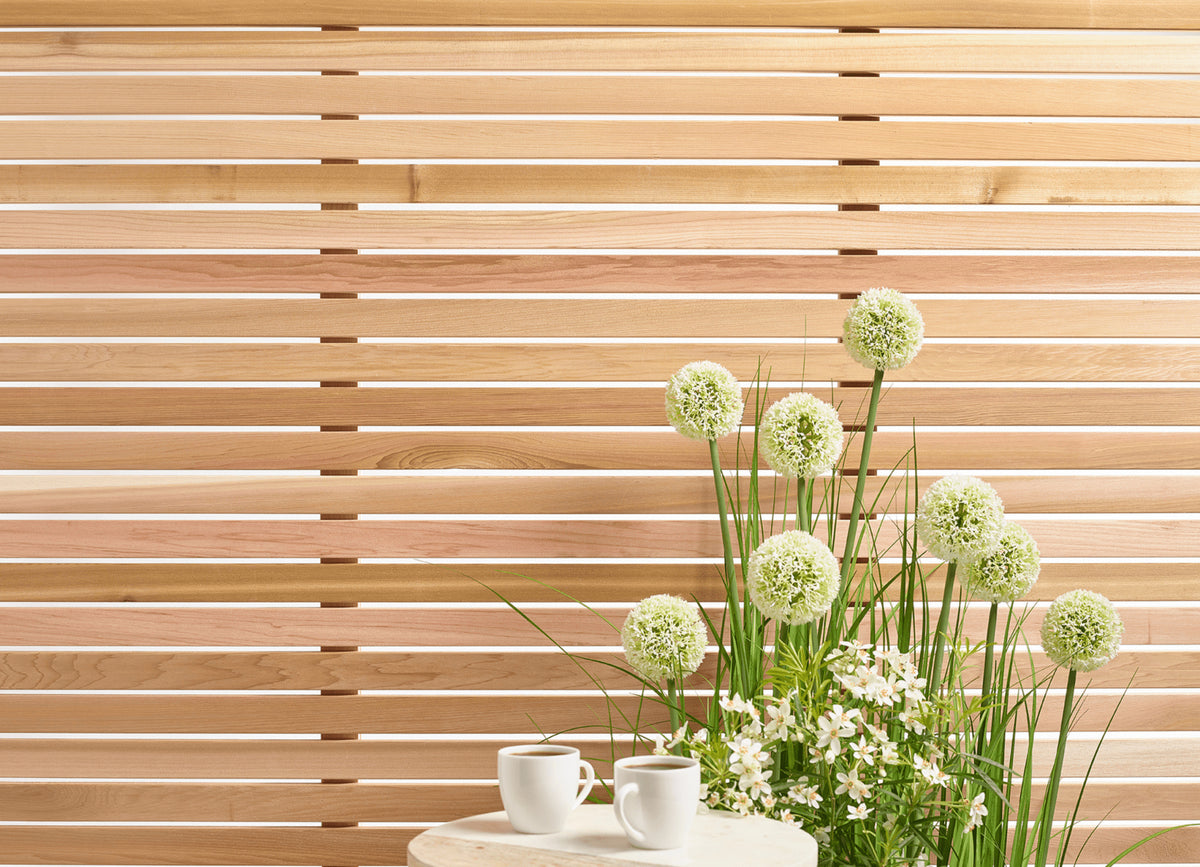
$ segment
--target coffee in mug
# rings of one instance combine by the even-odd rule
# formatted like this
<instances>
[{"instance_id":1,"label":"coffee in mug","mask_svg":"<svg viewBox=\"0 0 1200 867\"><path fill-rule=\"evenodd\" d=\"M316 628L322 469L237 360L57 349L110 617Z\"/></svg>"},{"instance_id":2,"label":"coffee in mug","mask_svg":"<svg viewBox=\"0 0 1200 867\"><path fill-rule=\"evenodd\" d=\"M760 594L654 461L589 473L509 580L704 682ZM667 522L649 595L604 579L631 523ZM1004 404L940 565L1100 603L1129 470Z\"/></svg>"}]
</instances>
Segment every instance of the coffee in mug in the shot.
<instances>
[{"instance_id":1,"label":"coffee in mug","mask_svg":"<svg viewBox=\"0 0 1200 867\"><path fill-rule=\"evenodd\" d=\"M629 841L636 847L646 849L671 849L685 846L690 828L699 806L700 770L698 760L679 756L643 757L620 758L615 765L615 786L614 812Z\"/></svg>"},{"instance_id":2,"label":"coffee in mug","mask_svg":"<svg viewBox=\"0 0 1200 867\"><path fill-rule=\"evenodd\" d=\"M498 754L498 777L502 802L513 829L521 833L538 834L555 833L562 830L570 812L580 805L590 792L595 782L594 768L581 758L579 750L573 747L553 745L525 745L501 748ZM585 774L580 789L580 770Z\"/></svg>"}]
</instances>

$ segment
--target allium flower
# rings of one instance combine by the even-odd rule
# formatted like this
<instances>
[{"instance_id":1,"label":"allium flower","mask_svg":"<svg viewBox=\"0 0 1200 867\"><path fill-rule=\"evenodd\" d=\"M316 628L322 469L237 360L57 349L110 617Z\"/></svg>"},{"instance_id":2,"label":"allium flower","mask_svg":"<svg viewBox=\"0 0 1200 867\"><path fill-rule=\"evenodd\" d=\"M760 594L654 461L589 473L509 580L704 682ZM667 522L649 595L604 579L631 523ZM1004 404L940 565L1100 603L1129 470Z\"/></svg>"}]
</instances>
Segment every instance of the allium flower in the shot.
<instances>
[{"instance_id":1,"label":"allium flower","mask_svg":"<svg viewBox=\"0 0 1200 867\"><path fill-rule=\"evenodd\" d=\"M661 594L645 598L633 608L623 624L621 638L628 662L647 680L675 679L693 673L703 660L707 643L707 630L694 605L676 596Z\"/></svg>"},{"instance_id":2,"label":"allium flower","mask_svg":"<svg viewBox=\"0 0 1200 867\"><path fill-rule=\"evenodd\" d=\"M949 562L971 563L990 553L999 543L1004 523L1003 505L997 493L991 486L979 479L962 475L952 475L940 479L932 484L919 503L916 519L917 531L933 555Z\"/></svg>"},{"instance_id":3,"label":"allium flower","mask_svg":"<svg viewBox=\"0 0 1200 867\"><path fill-rule=\"evenodd\" d=\"M811 394L801 392L792 394L776 402L764 413L760 427L760 449L768 465L777 472L788 477L810 479L828 471L835 465L841 453L843 444L843 426L834 407Z\"/></svg>"},{"instance_id":4,"label":"allium flower","mask_svg":"<svg viewBox=\"0 0 1200 867\"><path fill-rule=\"evenodd\" d=\"M1037 579L1040 571L1040 554L1035 541L1026 530L1014 522L1005 521L998 545L995 550L967 566L963 578L968 591L976 598L994 603L1006 603L1015 601L1028 593Z\"/></svg>"},{"instance_id":5,"label":"allium flower","mask_svg":"<svg viewBox=\"0 0 1200 867\"><path fill-rule=\"evenodd\" d=\"M698 361L686 365L674 374L668 382L666 390L666 411L669 422L684 436L698 440L716 440L737 430L743 417L744 404L739 383L727 369L711 361Z\"/></svg>"},{"instance_id":6,"label":"allium flower","mask_svg":"<svg viewBox=\"0 0 1200 867\"><path fill-rule=\"evenodd\" d=\"M924 322L916 307L902 294L889 288L872 288L861 294L851 307L843 323L843 339L847 350L853 359L866 367L877 370L901 368L911 362L921 347L924 334Z\"/></svg>"},{"instance_id":7,"label":"allium flower","mask_svg":"<svg viewBox=\"0 0 1200 867\"><path fill-rule=\"evenodd\" d=\"M811 622L828 611L837 595L840 584L840 574L837 560L827 546L810 534L797 530L790 530L768 538L751 554L747 570L747 584L751 600L764 616L790 624L801 624Z\"/></svg>"},{"instance_id":8,"label":"allium flower","mask_svg":"<svg viewBox=\"0 0 1200 867\"><path fill-rule=\"evenodd\" d=\"M1041 627L1041 642L1048 657L1058 665L1085 672L1094 670L1106 664L1117 655L1124 630L1122 621L1110 601L1097 593L1082 589L1064 593L1051 603Z\"/></svg>"}]
</instances>

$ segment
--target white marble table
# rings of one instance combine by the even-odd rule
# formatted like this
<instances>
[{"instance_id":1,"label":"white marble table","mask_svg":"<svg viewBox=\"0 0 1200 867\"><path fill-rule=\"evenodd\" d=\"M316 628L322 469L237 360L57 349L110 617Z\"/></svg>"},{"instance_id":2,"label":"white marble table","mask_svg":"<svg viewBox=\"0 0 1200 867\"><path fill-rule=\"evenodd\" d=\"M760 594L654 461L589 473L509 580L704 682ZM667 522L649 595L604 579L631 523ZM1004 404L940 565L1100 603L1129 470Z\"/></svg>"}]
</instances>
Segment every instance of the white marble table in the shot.
<instances>
[{"instance_id":1,"label":"white marble table","mask_svg":"<svg viewBox=\"0 0 1200 867\"><path fill-rule=\"evenodd\" d=\"M664 865L668 867L723 867L752 863L757 867L816 867L817 847L815 840L801 829L761 817L744 817L722 812L698 813L686 848L654 851L633 848L628 842L609 805L585 804L572 813L565 830L553 835L530 835L513 832L504 811L474 816L429 829L412 840L408 847L408 867L635 867L639 865Z\"/></svg>"}]
</instances>

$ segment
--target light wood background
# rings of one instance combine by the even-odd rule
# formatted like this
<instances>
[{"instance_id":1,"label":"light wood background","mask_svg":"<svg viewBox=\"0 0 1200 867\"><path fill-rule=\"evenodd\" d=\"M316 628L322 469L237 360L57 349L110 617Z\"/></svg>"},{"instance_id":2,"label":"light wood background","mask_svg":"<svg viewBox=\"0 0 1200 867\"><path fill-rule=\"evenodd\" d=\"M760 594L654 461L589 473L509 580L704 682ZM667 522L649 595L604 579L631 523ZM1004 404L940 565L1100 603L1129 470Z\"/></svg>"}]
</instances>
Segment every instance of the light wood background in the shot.
<instances>
[{"instance_id":1,"label":"light wood background","mask_svg":"<svg viewBox=\"0 0 1200 867\"><path fill-rule=\"evenodd\" d=\"M648 0L356 0L204 0L8 0L0 6L0 820L0 864L397 865L422 826L497 807L495 748L560 730L604 764L606 712L590 678L620 693L615 628L634 600L663 591L716 601L718 548L705 449L665 428L661 384L684 362L712 357L749 382L763 357L780 395L804 384L858 419L869 377L836 343L845 309L862 290L883 284L912 294L926 317L929 341L913 365L889 377L874 461L883 470L904 456L916 427L923 484L950 470L984 474L1038 540L1046 560L1036 599L1085 585L1115 599L1128 627L1121 657L1094 677L1068 758L1068 792L1075 792L1099 733L1116 712L1081 809L1087 820L1108 819L1082 849L1080 863L1102 863L1141 835L1200 813L1200 0L887 0ZM1200 864L1200 832L1193 828L1154 840L1133 863ZM601 648L581 671L494 595L518 601L562 644Z\"/></svg>"}]
</instances>

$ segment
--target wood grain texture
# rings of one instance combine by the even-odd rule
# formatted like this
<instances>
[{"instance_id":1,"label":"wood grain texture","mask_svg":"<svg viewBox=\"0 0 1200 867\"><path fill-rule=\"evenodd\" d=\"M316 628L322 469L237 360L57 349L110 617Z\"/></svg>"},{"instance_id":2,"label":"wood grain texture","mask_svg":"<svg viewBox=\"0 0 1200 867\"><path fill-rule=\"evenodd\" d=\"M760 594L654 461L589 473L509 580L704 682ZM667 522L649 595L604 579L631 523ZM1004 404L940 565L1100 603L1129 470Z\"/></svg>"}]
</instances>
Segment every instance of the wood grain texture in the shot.
<instances>
[{"instance_id":1,"label":"wood grain texture","mask_svg":"<svg viewBox=\"0 0 1200 867\"><path fill-rule=\"evenodd\" d=\"M488 470L679 469L710 470L709 456L672 430L639 432L475 431L440 431L435 441L423 432L222 433L158 432L0 432L4 470L319 470L323 469L392 470L465 469ZM1200 446L1191 432L1070 431L921 432L921 464L930 470L996 469L1025 471L1091 469L1142 470L1194 469L1200 456ZM905 465L912 448L912 434L885 431L875 437L871 460L875 468L886 470ZM734 446L726 444L724 466L734 466ZM850 442L846 459L855 462L856 444Z\"/></svg>"},{"instance_id":2,"label":"wood grain texture","mask_svg":"<svg viewBox=\"0 0 1200 867\"><path fill-rule=\"evenodd\" d=\"M671 723L663 706L642 696L604 695L562 691L552 695L519 694L414 696L345 695L306 696L146 695L0 695L0 732L83 734L87 733L296 734L354 730L361 734L461 734L578 732L584 734L605 734L613 727L641 726L643 731L662 731ZM1080 706L1075 732L1103 732L1111 722L1114 731L1191 732L1200 706L1200 691L1164 696L1133 690L1121 697L1092 693ZM1056 734L1062 710L1062 697L1048 696L1037 730ZM706 705L702 695L686 699L688 713L703 716Z\"/></svg>"},{"instance_id":3,"label":"wood grain texture","mask_svg":"<svg viewBox=\"0 0 1200 867\"><path fill-rule=\"evenodd\" d=\"M1190 166L1169 168L881 166L707 166L379 164L339 165L210 165L0 165L0 203L303 203L338 199L363 203L715 203L828 204L832 203L1189 205L1200 202L1200 170Z\"/></svg>"},{"instance_id":4,"label":"wood grain texture","mask_svg":"<svg viewBox=\"0 0 1200 867\"><path fill-rule=\"evenodd\" d=\"M478 113L483 114L567 114L910 115L1108 117L1194 117L1200 115L1200 98L1187 81L1143 78L1106 79L901 77L853 78L759 74L723 76L662 73L654 75L533 75L514 73L486 77L433 73L420 75L296 76L240 74L236 77L146 75L135 77L95 74L82 79L58 76L30 76L0 94L0 113L8 115L81 114L175 115L374 114ZM237 173L240 184L258 176L252 171ZM327 173L365 178L365 172ZM25 166L25 176L38 179L40 174ZM738 42L746 37L730 34L724 38ZM362 193L379 195L364 183ZM776 38L764 33L767 48ZM803 33L790 38L803 45ZM174 177L187 178L191 174L175 171ZM76 181L87 174L75 171Z\"/></svg>"},{"instance_id":5,"label":"wood grain texture","mask_svg":"<svg viewBox=\"0 0 1200 867\"><path fill-rule=\"evenodd\" d=\"M475 696L406 696L350 695L267 696L185 695L0 695L0 730L7 732L83 734L87 733L300 734L352 731L362 734L416 734L511 733L520 736L569 731L591 734L607 733L610 720L639 720L649 730L661 730L670 723L666 709L640 696L607 696L563 691L554 695L502 694ZM1175 730L1176 725L1160 700L1156 706L1140 709L1148 717L1151 709L1163 717L1163 729ZM689 713L704 713L704 700L698 697L687 701ZM1195 711L1194 702L1175 698L1180 711ZM1127 707L1140 703L1130 695ZM1090 729L1093 717L1080 724Z\"/></svg>"},{"instance_id":6,"label":"wood grain texture","mask_svg":"<svg viewBox=\"0 0 1200 867\"><path fill-rule=\"evenodd\" d=\"M558 165L470 166L441 165L414 165L410 172L412 201L432 203L509 202L690 203L907 204L1133 204L1191 204L1200 199L1200 172L1191 168L1123 168L1002 166L998 167L914 166L580 166ZM841 81L878 81L887 79L837 79ZM386 180L376 188L387 190ZM77 196L78 184L69 188Z\"/></svg>"},{"instance_id":7,"label":"wood grain texture","mask_svg":"<svg viewBox=\"0 0 1200 867\"><path fill-rule=\"evenodd\" d=\"M1200 161L1198 123L1022 121L914 121L859 124L825 120L749 119L657 117L653 119L455 119L362 120L335 125L321 120L6 120L4 137L0 139L0 160L64 160L389 159L393 160L460 159L637 159L749 160L822 159Z\"/></svg>"},{"instance_id":8,"label":"wood grain texture","mask_svg":"<svg viewBox=\"0 0 1200 867\"><path fill-rule=\"evenodd\" d=\"M398 558L654 558L721 557L720 535L711 518L599 519L445 519L330 521L300 520L237 520L19 519L0 521L0 556L18 558L238 557L243 558L369 557ZM1022 520L1022 524L1037 540L1043 557L1154 557L1168 551L1175 557L1200 557L1200 519L1178 518L1058 520L1038 517ZM899 540L899 529L888 521L877 526L878 546L886 551ZM828 532L821 521L813 532L822 537ZM844 538L845 530L840 521L838 538Z\"/></svg>"},{"instance_id":9,"label":"wood grain texture","mask_svg":"<svg viewBox=\"0 0 1200 867\"><path fill-rule=\"evenodd\" d=\"M184 514L222 513L371 514L712 514L716 508L712 480L703 476L677 477L568 475L553 477L428 476L417 473L375 476L290 477L216 473L156 476L109 475L6 474L0 477L0 513L40 513L126 514L135 513ZM1119 476L1053 475L993 476L988 479L1011 513L1190 512L1200 503L1200 479L1187 475L1145 474ZM816 503L829 503L837 496L839 512L850 511L853 479L835 483L823 478L813 481ZM903 480L871 476L866 483L865 502L890 501L903 489ZM761 499L765 514L773 513L772 493L783 503L783 485L775 491L765 490ZM922 493L937 476L923 473L915 490Z\"/></svg>"},{"instance_id":10,"label":"wood grain texture","mask_svg":"<svg viewBox=\"0 0 1200 867\"><path fill-rule=\"evenodd\" d=\"M443 822L471 814L503 809L496 783L360 783L335 786L301 783L102 783L75 782L17 783L0 782L0 810L12 821L137 821L284 822L309 821L410 822ZM1190 791L1183 787L1174 787L1180 797Z\"/></svg>"},{"instance_id":11,"label":"wood grain texture","mask_svg":"<svg viewBox=\"0 0 1200 867\"><path fill-rule=\"evenodd\" d=\"M499 565L464 563L455 568L425 563L362 564L180 563L145 564L13 562L6 565L0 600L26 602L313 602L335 600L371 602L497 602L498 594L516 603L559 602L572 598L594 603L620 602L642 597L648 589L715 603L725 597L716 564L588 562L566 564L518 563ZM1192 597L1196 572L1191 564L1153 561L1116 563L1062 562L1043 564L1036 594L1047 599L1086 585L1111 598L1134 601L1180 601Z\"/></svg>"},{"instance_id":12,"label":"wood grain texture","mask_svg":"<svg viewBox=\"0 0 1200 867\"><path fill-rule=\"evenodd\" d=\"M320 646L353 645L364 647L551 647L547 635L564 646L619 646L619 628L633 603L598 604L592 611L531 605L525 610L541 630L514 612L477 606L447 607L433 604L411 608L328 609L279 606L233 608L219 611L148 605L116 608L33 606L0 609L0 621L9 647L88 647L163 646L182 647L290 647L313 650ZM1124 646L1188 644L1193 634L1196 606L1183 601L1175 607L1126 602L1115 603L1126 627ZM971 605L963 617L968 635L986 635L987 605ZM1026 634L1037 636L1047 601L1034 605L1025 624Z\"/></svg>"},{"instance_id":13,"label":"wood grain texture","mask_svg":"<svg viewBox=\"0 0 1200 867\"><path fill-rule=\"evenodd\" d=\"M885 285L906 293L939 294L1011 293L1020 295L1098 293L1195 294L1196 260L1189 256L1120 256L1086 255L1024 257L1007 255L883 255L864 257L824 255L600 254L524 255L472 253L463 255L421 254L392 255L363 253L353 256L222 254L160 254L156 256L78 253L62 256L9 254L0 257L0 293L94 292L109 293L235 292L240 293L516 292L733 293L815 293L856 294L871 286Z\"/></svg>"},{"instance_id":14,"label":"wood grain texture","mask_svg":"<svg viewBox=\"0 0 1200 867\"><path fill-rule=\"evenodd\" d=\"M0 738L0 757L11 776L69 779L79 776L122 779L255 779L304 780L347 774L365 780L495 780L496 749L536 739L427 737L400 740L384 738L353 741L321 741L314 739L206 739L110 738L45 739ZM1200 737L1192 733L1169 733L1158 739L1115 732L1105 738L1092 781L1106 777L1136 777L1158 782L1155 778L1200 775ZM602 776L614 759L633 753L627 737L616 739L574 736L555 740L577 746ZM1083 777L1096 749L1097 733L1080 732L1068 742L1063 773L1067 777ZM1034 743L1034 774L1047 777L1054 757L1054 738ZM1017 736L1018 748L1024 750L1025 737Z\"/></svg>"},{"instance_id":15,"label":"wood grain texture","mask_svg":"<svg viewBox=\"0 0 1200 867\"><path fill-rule=\"evenodd\" d=\"M1024 250L1088 250L1171 251L1194 249L1200 234L1200 218L1191 213L943 212L849 212L613 210L233 211L0 211L0 248L47 250L113 248L178 249L289 249L344 248L367 249L605 249L784 250L839 249L844 245L867 249Z\"/></svg>"},{"instance_id":16,"label":"wood grain texture","mask_svg":"<svg viewBox=\"0 0 1200 867\"><path fill-rule=\"evenodd\" d=\"M502 809L497 786L493 783L358 783L332 787L301 783L103 783L70 781L41 783L0 783L0 808L11 821L147 821L279 822L284 821L441 822ZM1082 819L1105 817L1114 821L1188 821L1197 795L1197 782L1115 782L1099 779L1089 782L1080 811ZM1063 803L1074 804L1080 786L1066 782L1060 794ZM1040 803L1040 786L1033 801Z\"/></svg>"},{"instance_id":17,"label":"wood grain texture","mask_svg":"<svg viewBox=\"0 0 1200 867\"><path fill-rule=\"evenodd\" d=\"M1182 17L1172 33L1150 26L1154 14L1140 7L1129 32L957 33L668 32L570 31L566 19L548 31L411 31L385 32L264 30L251 32L13 31L0 36L0 51L13 71L148 71L157 73L187 71L318 71L324 69L371 71L434 70L530 71L535 70L614 71L907 72L1194 73L1199 16L1191 0L1171 0L1190 14L1191 25ZM853 14L840 1L825 0L837 13L832 27L854 27ZM618 13L610 0L595 5L607 17ZM1016 25L1028 29L1038 17L1034 12ZM735 20L745 7L732 10L720 4ZM563 4L544 1L560 15ZM82 16L70 25L87 26ZM617 24L611 19L594 23Z\"/></svg>"},{"instance_id":18,"label":"wood grain texture","mask_svg":"<svg viewBox=\"0 0 1200 867\"><path fill-rule=\"evenodd\" d=\"M627 666L622 653L590 650L572 658L558 651L487 652L425 650L410 652L366 651L338 652L275 651L261 652L154 651L7 651L0 654L0 689L27 690L551 690L638 689L638 682L620 669ZM1083 681L1089 688L1200 689L1200 652L1164 649L1151 651L1123 650L1113 662L1090 674ZM703 690L715 678L716 654L710 654L687 685ZM1019 672L1051 673L1055 668L1042 653L1017 662ZM976 687L982 663L976 656L967 662L965 678ZM1052 682L1055 688L1064 688L1066 675L1058 669Z\"/></svg>"},{"instance_id":19,"label":"wood grain texture","mask_svg":"<svg viewBox=\"0 0 1200 867\"><path fill-rule=\"evenodd\" d=\"M17 864L34 863L41 859L58 864L187 865L318 865L351 859L364 867L405 864L407 843L421 829L365 827L206 827L202 828L125 826L81 827L7 825L0 827L0 863Z\"/></svg>"},{"instance_id":20,"label":"wood grain texture","mask_svg":"<svg viewBox=\"0 0 1200 867\"><path fill-rule=\"evenodd\" d=\"M198 425L521 426L662 425L666 419L660 387L500 387L454 386L337 389L301 388L0 387L0 425ZM1200 389L1141 386L1133 387L911 387L890 389L878 407L877 422L887 426L936 425L1098 426L1183 425L1200 415ZM865 420L870 389L816 387L803 390L836 408L845 425ZM798 390L771 388L760 395L769 405ZM747 426L755 422L752 399L742 421Z\"/></svg>"},{"instance_id":21,"label":"wood grain texture","mask_svg":"<svg viewBox=\"0 0 1200 867\"><path fill-rule=\"evenodd\" d=\"M522 338L681 338L695 340L697 335L785 340L804 333L810 338L839 337L851 301L822 298L779 299L679 298L658 299L530 298L467 298L431 299L414 297L395 299L155 299L152 309L137 299L14 298L6 301L0 335L22 337L70 335L93 337L317 337L331 333L357 337ZM925 337L1050 338L1190 338L1200 313L1200 295L1165 299L1136 298L1086 299L921 299L918 306L925 324Z\"/></svg>"},{"instance_id":22,"label":"wood grain texture","mask_svg":"<svg viewBox=\"0 0 1200 867\"><path fill-rule=\"evenodd\" d=\"M383 651L226 653L195 651L165 652L79 652L11 651L0 654L0 689L93 690L163 689L168 690L463 690L546 690L633 689L640 686L634 678L617 669L625 665L623 654L600 651L586 653L587 659L569 657L559 652L485 653L450 651L387 652ZM715 655L711 655L690 685L701 688L715 676ZM1194 661L1189 657L1171 658L1155 668L1187 669Z\"/></svg>"},{"instance_id":23,"label":"wood grain texture","mask_svg":"<svg viewBox=\"0 0 1200 867\"><path fill-rule=\"evenodd\" d=\"M819 383L860 380L866 372L840 345L746 340L742 343L723 343L719 348L700 342L554 342L496 343L479 342L318 344L297 342L275 343L0 343L0 382L116 382L261 381L456 382L518 381L527 382L660 382L689 362L711 355L744 383L754 383L761 362L775 382ZM887 382L1200 382L1200 348L1182 343L1170 346L1129 343L1026 343L925 344L912 364L887 374Z\"/></svg>"}]
</instances>

